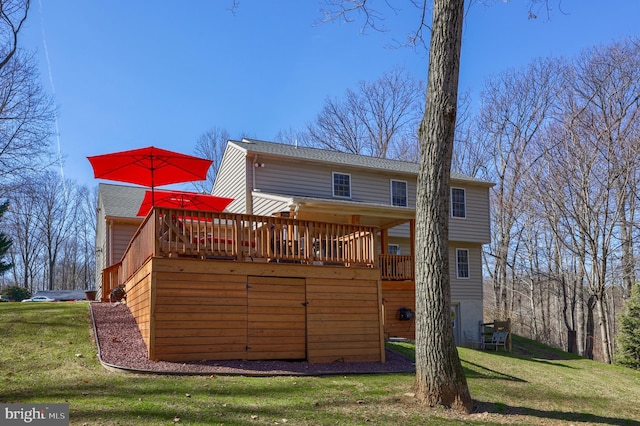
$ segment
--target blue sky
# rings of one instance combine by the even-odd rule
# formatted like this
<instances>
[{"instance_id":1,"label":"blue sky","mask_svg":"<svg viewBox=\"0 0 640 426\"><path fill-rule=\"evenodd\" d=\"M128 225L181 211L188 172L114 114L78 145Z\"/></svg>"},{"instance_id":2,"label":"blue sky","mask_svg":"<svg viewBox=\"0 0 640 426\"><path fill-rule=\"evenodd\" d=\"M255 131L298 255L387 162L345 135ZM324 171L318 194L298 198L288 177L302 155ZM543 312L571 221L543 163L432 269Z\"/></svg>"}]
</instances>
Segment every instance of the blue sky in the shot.
<instances>
[{"instance_id":1,"label":"blue sky","mask_svg":"<svg viewBox=\"0 0 640 426\"><path fill-rule=\"evenodd\" d=\"M360 33L360 23L331 23L318 25L320 0L241 0L235 16L228 9L233 0L141 1L33 0L30 18L22 40L22 47L36 52L44 88L55 95L58 112L59 145L64 159L64 176L90 186L97 184L86 156L152 145L192 154L198 137L214 125L228 130L233 139L244 134L270 141L280 130L299 129L316 117L326 97L338 97L362 80L373 81L395 66L403 66L417 78L426 79L427 52L406 48L388 48L397 40L402 40L415 25L416 12L407 0L393 2L404 8L384 21L389 31ZM476 2L469 8L464 28L460 88L478 93L486 77L525 65L537 57L561 56L572 57L587 48L637 34L640 0L562 0L560 11L556 2L550 20L542 10L534 21L527 18L528 0L488 1Z\"/></svg>"}]
</instances>

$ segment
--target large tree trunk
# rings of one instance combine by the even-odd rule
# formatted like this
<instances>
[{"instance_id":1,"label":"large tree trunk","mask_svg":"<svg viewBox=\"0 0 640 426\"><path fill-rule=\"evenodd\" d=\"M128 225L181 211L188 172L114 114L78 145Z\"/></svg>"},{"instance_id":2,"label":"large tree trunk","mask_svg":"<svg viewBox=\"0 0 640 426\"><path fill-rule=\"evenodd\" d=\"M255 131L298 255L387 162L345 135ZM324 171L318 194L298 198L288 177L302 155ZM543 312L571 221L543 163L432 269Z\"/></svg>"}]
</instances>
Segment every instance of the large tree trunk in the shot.
<instances>
[{"instance_id":1,"label":"large tree trunk","mask_svg":"<svg viewBox=\"0 0 640 426\"><path fill-rule=\"evenodd\" d=\"M586 321L586 336L584 344L584 351L583 356L589 359L594 359L594 346L595 332L594 311L596 300L595 296L590 296L587 301L586 308L587 306Z\"/></svg>"},{"instance_id":2,"label":"large tree trunk","mask_svg":"<svg viewBox=\"0 0 640 426\"><path fill-rule=\"evenodd\" d=\"M610 335L608 323L607 311L605 305L606 303L604 291L598 299L598 311L600 334L601 334L602 350L603 361L610 364L612 363L612 359L610 339L609 335Z\"/></svg>"},{"instance_id":3,"label":"large tree trunk","mask_svg":"<svg viewBox=\"0 0 640 426\"><path fill-rule=\"evenodd\" d=\"M464 6L464 0L434 0L427 92L425 112L419 131L421 149L416 208L416 390L418 399L431 406L443 406L450 407L470 413L473 405L454 341L451 317L450 285L448 247L448 231L450 172L457 106L458 80Z\"/></svg>"},{"instance_id":4,"label":"large tree trunk","mask_svg":"<svg viewBox=\"0 0 640 426\"><path fill-rule=\"evenodd\" d=\"M623 202L619 202L621 205L621 209L620 213L621 217L619 226L622 252L622 256L621 260L622 266L622 276L626 297L630 297L632 288L636 281L635 272L635 266L633 235L633 225L635 205L634 203L628 203L625 199ZM627 214L629 214L631 220L629 220ZM622 189L621 192L626 190Z\"/></svg>"}]
</instances>

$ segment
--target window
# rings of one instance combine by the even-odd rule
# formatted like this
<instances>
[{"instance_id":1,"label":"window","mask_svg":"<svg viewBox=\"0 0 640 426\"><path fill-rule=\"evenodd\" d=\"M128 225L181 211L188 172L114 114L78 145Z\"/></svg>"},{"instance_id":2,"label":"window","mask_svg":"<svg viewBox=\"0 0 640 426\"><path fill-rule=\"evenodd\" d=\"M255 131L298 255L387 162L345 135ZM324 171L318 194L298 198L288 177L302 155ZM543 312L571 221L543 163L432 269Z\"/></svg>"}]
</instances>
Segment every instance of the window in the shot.
<instances>
[{"instance_id":1,"label":"window","mask_svg":"<svg viewBox=\"0 0 640 426\"><path fill-rule=\"evenodd\" d=\"M333 172L333 196L336 197L347 198L351 198L351 175L342 173Z\"/></svg>"},{"instance_id":2,"label":"window","mask_svg":"<svg viewBox=\"0 0 640 426\"><path fill-rule=\"evenodd\" d=\"M451 188L451 216L458 218L466 218L466 198L465 189L461 188Z\"/></svg>"},{"instance_id":3,"label":"window","mask_svg":"<svg viewBox=\"0 0 640 426\"><path fill-rule=\"evenodd\" d=\"M407 199L407 181L392 180L390 181L391 189L391 204L394 206L398 206L407 207L408 204Z\"/></svg>"},{"instance_id":4,"label":"window","mask_svg":"<svg viewBox=\"0 0 640 426\"><path fill-rule=\"evenodd\" d=\"M400 255L400 249L398 244L388 244L388 254L393 255Z\"/></svg>"},{"instance_id":5,"label":"window","mask_svg":"<svg viewBox=\"0 0 640 426\"><path fill-rule=\"evenodd\" d=\"M469 278L469 249L456 249L456 274L457 278Z\"/></svg>"}]
</instances>

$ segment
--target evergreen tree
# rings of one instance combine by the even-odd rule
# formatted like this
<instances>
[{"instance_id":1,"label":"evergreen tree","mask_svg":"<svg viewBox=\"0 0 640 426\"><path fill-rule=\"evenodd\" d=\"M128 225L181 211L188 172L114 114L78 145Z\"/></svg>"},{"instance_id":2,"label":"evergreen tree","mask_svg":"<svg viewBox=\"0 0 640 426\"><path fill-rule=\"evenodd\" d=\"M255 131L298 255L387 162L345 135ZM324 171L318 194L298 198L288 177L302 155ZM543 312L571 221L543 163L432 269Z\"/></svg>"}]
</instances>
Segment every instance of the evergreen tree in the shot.
<instances>
[{"instance_id":1,"label":"evergreen tree","mask_svg":"<svg viewBox=\"0 0 640 426\"><path fill-rule=\"evenodd\" d=\"M1 275L12 267L12 264L4 262L2 259L7 253L13 242L6 234L0 232L0 275ZM2 217L7 210L9 205L8 201L7 201L0 205L0 223L2 218Z\"/></svg>"},{"instance_id":2,"label":"evergreen tree","mask_svg":"<svg viewBox=\"0 0 640 426\"><path fill-rule=\"evenodd\" d=\"M2 294L8 296L11 301L19 302L23 300L31 297L31 294L28 289L22 287L16 286L12 286L2 290Z\"/></svg>"},{"instance_id":3,"label":"evergreen tree","mask_svg":"<svg viewBox=\"0 0 640 426\"><path fill-rule=\"evenodd\" d=\"M620 328L618 334L618 355L616 360L618 364L636 369L640 369L640 284L635 284L632 289L630 298L625 305L625 311L620 317Z\"/></svg>"}]
</instances>

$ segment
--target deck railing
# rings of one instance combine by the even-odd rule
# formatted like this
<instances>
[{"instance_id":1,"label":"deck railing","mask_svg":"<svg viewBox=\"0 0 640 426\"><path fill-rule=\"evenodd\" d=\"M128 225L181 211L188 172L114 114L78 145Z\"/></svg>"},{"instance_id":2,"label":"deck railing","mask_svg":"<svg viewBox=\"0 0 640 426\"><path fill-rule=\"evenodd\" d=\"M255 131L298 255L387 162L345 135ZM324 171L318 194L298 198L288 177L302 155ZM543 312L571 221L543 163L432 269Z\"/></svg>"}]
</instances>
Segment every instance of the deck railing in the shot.
<instances>
[{"instance_id":1,"label":"deck railing","mask_svg":"<svg viewBox=\"0 0 640 426\"><path fill-rule=\"evenodd\" d=\"M152 256L169 257L183 256L204 259L220 259L293 263L376 267L375 239L376 227L346 224L336 224L277 217L167 209L155 207L149 214L134 235L122 259L122 271L120 278L126 280Z\"/></svg>"},{"instance_id":2,"label":"deck railing","mask_svg":"<svg viewBox=\"0 0 640 426\"><path fill-rule=\"evenodd\" d=\"M155 224L157 220L157 212L154 208L141 224L132 238L120 262L121 263L120 284L122 284L151 257L158 253L157 246L157 242L155 238Z\"/></svg>"},{"instance_id":3,"label":"deck railing","mask_svg":"<svg viewBox=\"0 0 640 426\"><path fill-rule=\"evenodd\" d=\"M396 281L403 280L414 280L414 267L413 256L407 255L391 255L387 254L385 255L378 255L378 266L381 271L381 280L392 280Z\"/></svg>"},{"instance_id":4,"label":"deck railing","mask_svg":"<svg viewBox=\"0 0 640 426\"><path fill-rule=\"evenodd\" d=\"M122 283L121 279L120 274L122 270L121 266L121 262L119 262L106 268L102 272L101 302L106 302L110 300L110 295L113 289L115 289L118 285Z\"/></svg>"}]
</instances>

